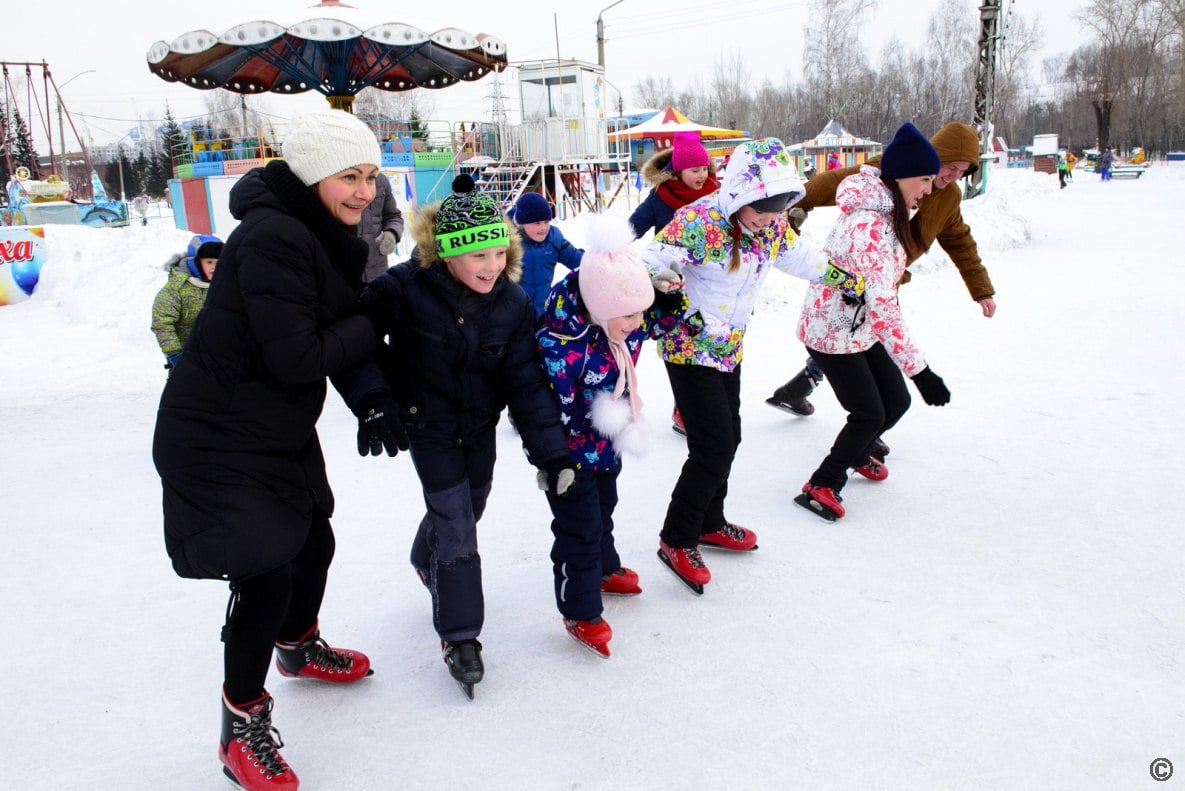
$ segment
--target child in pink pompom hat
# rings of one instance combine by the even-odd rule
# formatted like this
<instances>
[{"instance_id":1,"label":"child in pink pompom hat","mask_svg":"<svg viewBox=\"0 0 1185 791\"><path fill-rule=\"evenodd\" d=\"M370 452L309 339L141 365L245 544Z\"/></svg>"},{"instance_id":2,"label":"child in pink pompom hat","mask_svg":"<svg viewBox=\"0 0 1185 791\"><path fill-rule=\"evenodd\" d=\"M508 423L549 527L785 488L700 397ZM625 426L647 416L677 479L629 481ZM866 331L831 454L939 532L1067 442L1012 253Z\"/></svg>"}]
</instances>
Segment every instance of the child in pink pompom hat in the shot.
<instances>
[{"instance_id":1,"label":"child in pink pompom hat","mask_svg":"<svg viewBox=\"0 0 1185 791\"><path fill-rule=\"evenodd\" d=\"M710 156L700 141L699 134L695 132L681 132L674 135L671 148L657 153L648 160L642 170L642 178L653 186L652 191L631 215L630 222L636 237L640 238L651 230L657 231L669 223L678 209L716 191L718 184L712 172Z\"/></svg>"},{"instance_id":2,"label":"child in pink pompom hat","mask_svg":"<svg viewBox=\"0 0 1185 791\"><path fill-rule=\"evenodd\" d=\"M634 234L621 217L603 216L594 219L589 228L588 244L579 271L569 274L551 289L536 337L540 356L563 417L571 460L576 469L575 482L563 496L546 493L553 512L553 566L556 601L569 635L603 657L609 656L608 643L613 633L602 617L602 594L635 595L641 593L636 572L622 566L613 541L613 514L617 501L617 479L622 467L621 453L640 455L648 443L641 417L642 403L634 367L645 339L662 337L676 325L687 303L680 292L657 294L640 256L629 247Z\"/></svg>"}]
</instances>

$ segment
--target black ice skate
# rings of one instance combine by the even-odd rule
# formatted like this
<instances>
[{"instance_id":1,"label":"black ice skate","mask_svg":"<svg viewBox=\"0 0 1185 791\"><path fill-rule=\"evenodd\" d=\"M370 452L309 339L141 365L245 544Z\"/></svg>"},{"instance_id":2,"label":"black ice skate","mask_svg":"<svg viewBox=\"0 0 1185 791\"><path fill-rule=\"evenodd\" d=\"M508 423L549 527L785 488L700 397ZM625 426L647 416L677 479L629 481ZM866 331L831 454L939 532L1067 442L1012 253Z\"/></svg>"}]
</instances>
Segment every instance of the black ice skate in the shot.
<instances>
[{"instance_id":1,"label":"black ice skate","mask_svg":"<svg viewBox=\"0 0 1185 791\"><path fill-rule=\"evenodd\" d=\"M451 675L461 686L469 700L474 700L474 685L482 680L484 673L484 667L481 656L481 643L475 639L456 641L442 641L443 658Z\"/></svg>"},{"instance_id":2,"label":"black ice skate","mask_svg":"<svg viewBox=\"0 0 1185 791\"><path fill-rule=\"evenodd\" d=\"M816 410L807 398L821 381L813 377L808 369L804 368L784 385L776 389L773 395L766 399L766 403L789 413L801 416L810 416Z\"/></svg>"}]
</instances>

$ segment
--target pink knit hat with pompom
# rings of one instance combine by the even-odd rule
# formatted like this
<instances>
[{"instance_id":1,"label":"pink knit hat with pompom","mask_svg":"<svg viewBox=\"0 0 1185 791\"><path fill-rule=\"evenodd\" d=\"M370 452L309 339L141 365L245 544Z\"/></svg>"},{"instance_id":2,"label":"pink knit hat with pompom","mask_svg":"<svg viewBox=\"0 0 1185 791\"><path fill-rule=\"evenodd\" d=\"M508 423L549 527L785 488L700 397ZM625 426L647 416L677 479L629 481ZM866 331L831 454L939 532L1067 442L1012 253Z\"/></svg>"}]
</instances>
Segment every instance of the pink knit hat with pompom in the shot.
<instances>
[{"instance_id":1,"label":"pink knit hat with pompom","mask_svg":"<svg viewBox=\"0 0 1185 791\"><path fill-rule=\"evenodd\" d=\"M700 141L698 133L692 132L679 132L673 136L672 154L670 167L674 173L688 168L701 167L710 167L711 160L707 151Z\"/></svg>"}]
</instances>

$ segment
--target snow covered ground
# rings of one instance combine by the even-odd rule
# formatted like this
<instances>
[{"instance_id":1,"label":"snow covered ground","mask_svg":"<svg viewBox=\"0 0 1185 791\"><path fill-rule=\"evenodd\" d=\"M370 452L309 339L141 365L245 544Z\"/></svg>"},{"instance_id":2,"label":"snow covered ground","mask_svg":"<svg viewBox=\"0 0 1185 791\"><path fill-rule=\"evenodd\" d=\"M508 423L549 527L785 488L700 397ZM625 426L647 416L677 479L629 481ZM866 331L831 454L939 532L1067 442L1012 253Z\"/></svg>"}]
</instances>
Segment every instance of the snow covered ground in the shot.
<instances>
[{"instance_id":1,"label":"snow covered ground","mask_svg":"<svg viewBox=\"0 0 1185 791\"><path fill-rule=\"evenodd\" d=\"M423 505L409 458L358 458L354 419L332 393L319 427L338 501L338 549L321 623L329 641L369 652L377 675L347 690L270 678L286 756L308 789L467 788L507 789L1020 788L1108 789L1155 787L1148 765L1163 755L1185 770L1185 580L1179 510L1182 413L1180 242L1185 167L1158 164L1141 179L1103 183L1083 172L1060 192L1053 176L995 169L990 194L964 205L999 294L997 317L985 320L937 247L901 294L907 320L954 398L943 410L915 405L889 437L891 478L878 484L856 478L845 491L849 517L830 525L794 505L791 499L828 447L844 415L825 386L812 418L794 418L764 405L764 396L800 367L805 354L793 336L803 285L774 273L747 337L742 409L745 435L731 480L728 517L759 532L760 550L747 556L704 553L714 576L703 598L692 595L656 560L657 531L684 452L682 439L666 429L671 393L653 352L644 353L639 375L654 435L651 454L626 464L617 519L620 554L642 576L643 596L607 601L614 657L600 661L566 637L552 599L547 506L508 426L500 428L501 463L480 533L487 599L486 676L471 704L447 675L431 625L428 601L406 558ZM151 299L166 277L159 266L189 235L155 223L121 230L50 226L41 287L31 300L0 309L0 508L4 527L0 583L9 647L0 687L4 787L16 789L203 789L223 786L216 757L225 585L175 578L162 547L159 483L150 460L150 439L164 370L148 325ZM821 241L834 215L822 209L807 222L807 237ZM561 227L578 244L586 224L578 217Z\"/></svg>"}]
</instances>

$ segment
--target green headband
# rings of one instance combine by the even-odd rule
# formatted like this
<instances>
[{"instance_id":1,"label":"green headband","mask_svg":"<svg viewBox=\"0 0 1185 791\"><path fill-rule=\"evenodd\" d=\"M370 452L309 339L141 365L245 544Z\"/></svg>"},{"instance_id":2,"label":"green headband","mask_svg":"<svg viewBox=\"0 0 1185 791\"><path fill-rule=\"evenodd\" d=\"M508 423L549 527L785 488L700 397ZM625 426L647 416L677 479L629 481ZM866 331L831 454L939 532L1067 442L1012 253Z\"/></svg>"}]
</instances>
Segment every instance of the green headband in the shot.
<instances>
[{"instance_id":1,"label":"green headband","mask_svg":"<svg viewBox=\"0 0 1185 791\"><path fill-rule=\"evenodd\" d=\"M509 230L504 221L500 220L492 223L466 228L462 230L436 235L437 254L442 258L457 256L492 247L510 247Z\"/></svg>"}]
</instances>

